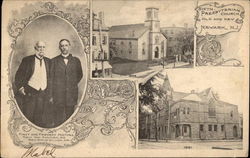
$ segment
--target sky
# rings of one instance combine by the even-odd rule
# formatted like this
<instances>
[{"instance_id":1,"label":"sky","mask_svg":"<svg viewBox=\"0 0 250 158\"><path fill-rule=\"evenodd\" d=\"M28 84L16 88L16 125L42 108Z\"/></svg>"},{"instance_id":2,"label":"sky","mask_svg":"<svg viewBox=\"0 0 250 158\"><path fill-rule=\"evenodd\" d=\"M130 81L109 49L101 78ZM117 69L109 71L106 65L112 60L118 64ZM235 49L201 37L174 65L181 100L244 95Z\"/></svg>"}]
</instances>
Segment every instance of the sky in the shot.
<instances>
[{"instance_id":1,"label":"sky","mask_svg":"<svg viewBox=\"0 0 250 158\"><path fill-rule=\"evenodd\" d=\"M240 113L242 113L243 109L243 104L246 105L243 98L246 93L242 90L247 87L245 82L244 84L244 67L206 67L197 67L194 69L169 69L165 70L168 76L170 81L170 85L171 85L174 91L190 93L192 89L193 90L200 92L206 89L211 87L213 91L219 95L220 100L233 104L237 105Z\"/></svg>"},{"instance_id":2,"label":"sky","mask_svg":"<svg viewBox=\"0 0 250 158\"><path fill-rule=\"evenodd\" d=\"M93 11L96 13L103 11L104 13L105 23L107 26L120 25L129 24L144 23L146 17L146 13L145 9L148 7L155 7L159 8L159 18L161 27L174 26L172 25L182 27L186 22L190 28L194 25L194 21L195 5L196 5L195 1L185 0L187 1L177 1L169 0L171 1L163 0L133 0L101 0L93 0Z\"/></svg>"}]
</instances>

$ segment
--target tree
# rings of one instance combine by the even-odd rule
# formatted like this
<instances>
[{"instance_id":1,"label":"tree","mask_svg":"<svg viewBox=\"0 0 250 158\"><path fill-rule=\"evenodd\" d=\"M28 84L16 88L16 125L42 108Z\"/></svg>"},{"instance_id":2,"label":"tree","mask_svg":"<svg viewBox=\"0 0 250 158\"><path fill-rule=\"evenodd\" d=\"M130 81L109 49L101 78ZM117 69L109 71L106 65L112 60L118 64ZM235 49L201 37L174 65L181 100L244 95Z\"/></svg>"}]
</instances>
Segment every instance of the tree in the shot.
<instances>
[{"instance_id":1,"label":"tree","mask_svg":"<svg viewBox=\"0 0 250 158\"><path fill-rule=\"evenodd\" d=\"M140 88L140 93L139 100L140 104L139 113L146 113L149 115L154 116L156 117L152 117L154 123L155 129L155 138L157 142L158 140L158 116L159 112L163 110L166 106L165 107L168 98L167 95L168 88L166 87L169 85L168 78L166 77L163 82L163 85L154 85L153 83L155 79L155 77L154 77L150 79L143 85L141 83L139 90ZM149 106L152 111L151 113L143 110L143 106ZM159 73L158 75L155 76L159 76Z\"/></svg>"}]
</instances>

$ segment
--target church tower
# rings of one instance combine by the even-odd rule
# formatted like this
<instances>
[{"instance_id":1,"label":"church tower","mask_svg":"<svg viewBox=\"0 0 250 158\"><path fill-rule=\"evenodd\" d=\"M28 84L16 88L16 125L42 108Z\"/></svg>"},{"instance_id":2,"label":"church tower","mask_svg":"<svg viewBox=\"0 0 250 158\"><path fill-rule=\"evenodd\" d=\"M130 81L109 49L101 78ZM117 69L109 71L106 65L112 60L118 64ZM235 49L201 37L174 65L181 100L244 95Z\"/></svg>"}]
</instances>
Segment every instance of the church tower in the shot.
<instances>
[{"instance_id":1,"label":"church tower","mask_svg":"<svg viewBox=\"0 0 250 158\"><path fill-rule=\"evenodd\" d=\"M146 15L145 26L149 27L150 31L149 34L149 59L152 60L157 59L161 59L161 45L160 40L161 36L160 29L160 22L158 18L159 9L158 8L150 7L151 8L146 8Z\"/></svg>"}]
</instances>

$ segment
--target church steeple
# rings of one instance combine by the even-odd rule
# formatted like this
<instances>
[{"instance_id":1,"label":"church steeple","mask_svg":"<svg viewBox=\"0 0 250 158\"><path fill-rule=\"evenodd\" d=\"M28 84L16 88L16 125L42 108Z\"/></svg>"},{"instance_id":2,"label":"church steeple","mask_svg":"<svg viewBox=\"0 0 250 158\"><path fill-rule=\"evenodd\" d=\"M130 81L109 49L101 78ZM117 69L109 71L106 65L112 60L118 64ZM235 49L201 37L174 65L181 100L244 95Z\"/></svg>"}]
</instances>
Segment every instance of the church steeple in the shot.
<instances>
[{"instance_id":1,"label":"church steeple","mask_svg":"<svg viewBox=\"0 0 250 158\"><path fill-rule=\"evenodd\" d=\"M152 33L153 32L160 32L160 22L158 16L159 9L158 8L150 7L151 8L146 8L146 15L145 26L149 26L149 27Z\"/></svg>"},{"instance_id":2,"label":"church steeple","mask_svg":"<svg viewBox=\"0 0 250 158\"><path fill-rule=\"evenodd\" d=\"M160 27L160 23L158 15L159 11L159 8L149 7L151 8L146 8L146 14L145 27L146 25L149 29L149 59L153 60L156 59L161 59L161 58L163 55L164 49L162 52L161 49L161 38ZM164 43L163 44L164 46Z\"/></svg>"}]
</instances>

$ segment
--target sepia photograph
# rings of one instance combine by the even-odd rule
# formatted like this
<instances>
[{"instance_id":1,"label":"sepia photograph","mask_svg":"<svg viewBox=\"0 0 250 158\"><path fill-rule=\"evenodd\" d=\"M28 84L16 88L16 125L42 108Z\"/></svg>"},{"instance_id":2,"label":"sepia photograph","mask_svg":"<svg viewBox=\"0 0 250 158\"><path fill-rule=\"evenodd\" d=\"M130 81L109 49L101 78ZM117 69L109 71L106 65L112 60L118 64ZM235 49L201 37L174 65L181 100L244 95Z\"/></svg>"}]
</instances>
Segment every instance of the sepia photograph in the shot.
<instances>
[{"instance_id":1,"label":"sepia photograph","mask_svg":"<svg viewBox=\"0 0 250 158\"><path fill-rule=\"evenodd\" d=\"M211 68L201 67L203 68L191 69L166 70L160 72L145 82L142 82L139 86L140 93L139 96L139 149L190 149L199 150L206 149L229 150L242 150L243 146L243 104L242 99L243 95L241 89L244 85L244 81L241 79L242 69L218 68ZM220 73L220 76L215 74Z\"/></svg>"},{"instance_id":2,"label":"sepia photograph","mask_svg":"<svg viewBox=\"0 0 250 158\"><path fill-rule=\"evenodd\" d=\"M183 68L193 68L194 48L194 17L195 1L163 1L159 0L154 2L150 1L125 1L121 0L115 1L112 0L108 1L93 0L92 51L92 77L97 78L115 78L126 77L139 78L144 77L162 69ZM110 3L110 5L106 5L106 3ZM184 7L187 9L180 9ZM176 16L179 18L172 18Z\"/></svg>"},{"instance_id":3,"label":"sepia photograph","mask_svg":"<svg viewBox=\"0 0 250 158\"><path fill-rule=\"evenodd\" d=\"M70 157L247 157L249 145L249 16L249 0L243 0L88 0L4 0L2 5L1 50L1 146L0 157L43 158Z\"/></svg>"},{"instance_id":4,"label":"sepia photograph","mask_svg":"<svg viewBox=\"0 0 250 158\"><path fill-rule=\"evenodd\" d=\"M84 47L81 43L81 41L73 27L67 22L61 18L53 15L45 15L35 19L26 26L16 42L16 46L14 49L14 55L12 56L10 69L13 89L17 103L24 116L31 122L40 127L47 128L57 127L70 118L83 95L83 90L86 84L84 77L86 77L86 58L83 51Z\"/></svg>"}]
</instances>

